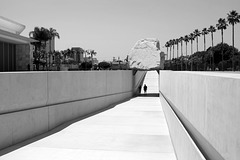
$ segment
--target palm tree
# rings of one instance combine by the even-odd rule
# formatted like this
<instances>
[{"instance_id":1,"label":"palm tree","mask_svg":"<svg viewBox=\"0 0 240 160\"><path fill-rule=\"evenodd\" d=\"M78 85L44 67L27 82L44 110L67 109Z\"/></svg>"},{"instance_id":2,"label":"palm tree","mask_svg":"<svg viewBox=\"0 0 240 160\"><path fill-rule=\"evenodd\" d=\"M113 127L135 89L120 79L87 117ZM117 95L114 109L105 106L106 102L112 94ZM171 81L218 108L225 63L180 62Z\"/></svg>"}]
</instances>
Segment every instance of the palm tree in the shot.
<instances>
[{"instance_id":1,"label":"palm tree","mask_svg":"<svg viewBox=\"0 0 240 160\"><path fill-rule=\"evenodd\" d=\"M98 53L93 50L89 50L89 51L86 52L91 56L92 66L93 68L93 54L94 56Z\"/></svg>"},{"instance_id":2,"label":"palm tree","mask_svg":"<svg viewBox=\"0 0 240 160\"><path fill-rule=\"evenodd\" d=\"M191 55L193 55L193 49L192 44L193 46L193 40L195 39L195 35L192 33L190 33L189 38L191 42ZM191 59L191 70L192 72L193 65L193 61Z\"/></svg>"},{"instance_id":3,"label":"palm tree","mask_svg":"<svg viewBox=\"0 0 240 160\"><path fill-rule=\"evenodd\" d=\"M173 40L169 40L170 50L170 58L169 56L170 60L169 58L170 62L169 60L170 64L170 69L172 69L172 67L171 62L172 64L171 60L172 60L171 54L173 42Z\"/></svg>"},{"instance_id":4,"label":"palm tree","mask_svg":"<svg viewBox=\"0 0 240 160\"><path fill-rule=\"evenodd\" d=\"M52 50L52 42L55 43L55 38L56 36L59 40L60 38L59 33L55 30L57 29L50 28L49 30L51 38L49 40L49 52L51 53L55 52ZM49 67L50 65L50 55L49 57Z\"/></svg>"},{"instance_id":5,"label":"palm tree","mask_svg":"<svg viewBox=\"0 0 240 160\"><path fill-rule=\"evenodd\" d=\"M168 42L170 49L169 60L171 60L171 50L172 46L171 41L170 39Z\"/></svg>"},{"instance_id":6,"label":"palm tree","mask_svg":"<svg viewBox=\"0 0 240 160\"><path fill-rule=\"evenodd\" d=\"M35 50L37 54L37 50L39 50L38 54L39 53L41 53L41 47L46 47L46 43L51 37L49 30L43 27L39 28L40 27L35 27L34 30L29 32L29 37L31 38L39 41L40 42L35 44L36 47ZM35 55L34 59L35 58L36 59L35 63L36 61L37 70L39 69L39 65L40 59L41 58L39 54ZM43 43L44 41L44 45Z\"/></svg>"},{"instance_id":7,"label":"palm tree","mask_svg":"<svg viewBox=\"0 0 240 160\"><path fill-rule=\"evenodd\" d=\"M229 24L232 25L232 45L234 49L234 25L238 23L240 23L240 15L234 10L230 11L227 15L228 15L227 18ZM234 54L235 54L233 51L232 65L232 69L235 70L234 67Z\"/></svg>"},{"instance_id":8,"label":"palm tree","mask_svg":"<svg viewBox=\"0 0 240 160\"><path fill-rule=\"evenodd\" d=\"M173 58L173 64L175 62L174 59L175 58L176 58L174 53L175 49L176 39L174 39L172 40L173 50L173 55L172 60ZM175 67L175 64L174 65Z\"/></svg>"},{"instance_id":9,"label":"palm tree","mask_svg":"<svg viewBox=\"0 0 240 160\"><path fill-rule=\"evenodd\" d=\"M217 29L220 30L221 30L222 43L221 47L222 61L222 72L223 70L223 29L224 31L227 27L228 26L226 20L224 18L220 18L218 21L218 24L216 24Z\"/></svg>"},{"instance_id":10,"label":"palm tree","mask_svg":"<svg viewBox=\"0 0 240 160\"><path fill-rule=\"evenodd\" d=\"M167 58L165 59L168 59L168 47L170 46L169 43L170 42L166 42L165 46L167 49Z\"/></svg>"},{"instance_id":11,"label":"palm tree","mask_svg":"<svg viewBox=\"0 0 240 160\"><path fill-rule=\"evenodd\" d=\"M204 37L204 51L206 51L206 35L210 32L208 32L207 28L203 28L202 32L201 33ZM206 63L204 59L204 71L206 67Z\"/></svg>"},{"instance_id":12,"label":"palm tree","mask_svg":"<svg viewBox=\"0 0 240 160\"><path fill-rule=\"evenodd\" d=\"M187 57L187 44L189 41L189 36L187 35L185 35L184 40L186 44L186 59ZM186 62L186 71L187 69L187 60Z\"/></svg>"},{"instance_id":13,"label":"palm tree","mask_svg":"<svg viewBox=\"0 0 240 160\"><path fill-rule=\"evenodd\" d=\"M204 51L206 51L206 39L205 35L207 35L209 33L207 29L208 28L203 28L202 32L201 33L204 37Z\"/></svg>"},{"instance_id":14,"label":"palm tree","mask_svg":"<svg viewBox=\"0 0 240 160\"><path fill-rule=\"evenodd\" d=\"M175 39L172 40L173 50L173 57L172 57L174 60L174 49L175 43Z\"/></svg>"},{"instance_id":15,"label":"palm tree","mask_svg":"<svg viewBox=\"0 0 240 160\"><path fill-rule=\"evenodd\" d=\"M193 33L196 38L197 46L197 53L198 51L198 37L200 37L201 33L198 29L195 29Z\"/></svg>"},{"instance_id":16,"label":"palm tree","mask_svg":"<svg viewBox=\"0 0 240 160\"><path fill-rule=\"evenodd\" d=\"M182 57L183 59L183 50L182 43L184 39L185 38L181 37L180 36L179 41L181 44L181 70L183 70Z\"/></svg>"},{"instance_id":17,"label":"palm tree","mask_svg":"<svg viewBox=\"0 0 240 160\"><path fill-rule=\"evenodd\" d=\"M49 46L49 51L52 51L51 45L52 43L51 44L52 40L54 42L55 41L55 37L58 37L56 38L60 39L60 35L59 34L56 30L57 29L50 28L49 30L51 38L49 41L50 45Z\"/></svg>"},{"instance_id":18,"label":"palm tree","mask_svg":"<svg viewBox=\"0 0 240 160\"><path fill-rule=\"evenodd\" d=\"M178 65L179 51L179 39L175 39L175 43L177 46L177 57L176 61L177 69L178 71Z\"/></svg>"},{"instance_id":19,"label":"palm tree","mask_svg":"<svg viewBox=\"0 0 240 160\"><path fill-rule=\"evenodd\" d=\"M211 25L208 29L208 32L211 32L212 46L213 48L213 33L216 32L216 28L215 27ZM210 67L211 65L211 56L213 56L213 65L214 67L214 53L212 53L213 55L210 55Z\"/></svg>"}]
</instances>

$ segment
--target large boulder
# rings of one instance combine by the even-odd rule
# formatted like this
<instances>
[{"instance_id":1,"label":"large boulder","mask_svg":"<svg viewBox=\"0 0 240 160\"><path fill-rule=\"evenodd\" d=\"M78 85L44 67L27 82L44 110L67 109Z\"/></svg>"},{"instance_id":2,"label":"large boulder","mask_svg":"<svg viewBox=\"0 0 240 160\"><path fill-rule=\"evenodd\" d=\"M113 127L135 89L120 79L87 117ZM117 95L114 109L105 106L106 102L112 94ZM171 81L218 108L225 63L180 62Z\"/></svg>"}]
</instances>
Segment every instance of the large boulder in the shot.
<instances>
[{"instance_id":1,"label":"large boulder","mask_svg":"<svg viewBox=\"0 0 240 160\"><path fill-rule=\"evenodd\" d=\"M134 46L130 52L129 60L129 64L130 68L135 69L146 70L163 69L164 63L164 56L165 58L164 52L161 52L160 49L160 44L159 40L155 39L141 39L143 40L139 40ZM160 58L161 56L161 60Z\"/></svg>"}]
</instances>

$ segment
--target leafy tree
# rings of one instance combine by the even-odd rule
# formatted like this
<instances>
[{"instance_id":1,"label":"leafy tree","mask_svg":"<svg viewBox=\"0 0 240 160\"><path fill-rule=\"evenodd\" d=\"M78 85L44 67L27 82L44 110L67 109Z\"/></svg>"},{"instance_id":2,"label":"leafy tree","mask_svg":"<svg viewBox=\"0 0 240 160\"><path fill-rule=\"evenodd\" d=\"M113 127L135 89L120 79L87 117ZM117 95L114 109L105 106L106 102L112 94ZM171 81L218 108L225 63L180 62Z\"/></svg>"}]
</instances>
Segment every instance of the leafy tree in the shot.
<instances>
[{"instance_id":1,"label":"leafy tree","mask_svg":"<svg viewBox=\"0 0 240 160\"><path fill-rule=\"evenodd\" d=\"M100 62L98 65L99 68L105 70L109 69L111 67L110 63L103 61L104 62Z\"/></svg>"},{"instance_id":2,"label":"leafy tree","mask_svg":"<svg viewBox=\"0 0 240 160\"><path fill-rule=\"evenodd\" d=\"M61 53L59 51L55 51L53 52L54 58L54 63L55 63L57 67L57 71L60 71L61 59Z\"/></svg>"},{"instance_id":3,"label":"leafy tree","mask_svg":"<svg viewBox=\"0 0 240 160\"><path fill-rule=\"evenodd\" d=\"M190 59L190 60L193 65L193 70L197 70L198 72L199 69L199 65L204 64L202 63L203 61L203 57L202 52L196 52L188 58Z\"/></svg>"},{"instance_id":4,"label":"leafy tree","mask_svg":"<svg viewBox=\"0 0 240 160\"><path fill-rule=\"evenodd\" d=\"M215 62L214 62L221 70L225 70L228 68L232 67L232 66L228 64L232 63L233 57L232 53L234 52L239 54L238 49L234 48L232 47L234 46L229 46L228 44L224 43L220 43L213 47L210 47L207 51L207 52L209 56L211 52L214 52L215 58ZM222 69L222 65L221 67L220 64L223 65L223 69ZM222 58L222 52L223 54L223 61Z\"/></svg>"},{"instance_id":5,"label":"leafy tree","mask_svg":"<svg viewBox=\"0 0 240 160\"><path fill-rule=\"evenodd\" d=\"M91 61L89 62L85 62L81 63L80 69L83 70L90 70L92 67L92 62Z\"/></svg>"}]
</instances>

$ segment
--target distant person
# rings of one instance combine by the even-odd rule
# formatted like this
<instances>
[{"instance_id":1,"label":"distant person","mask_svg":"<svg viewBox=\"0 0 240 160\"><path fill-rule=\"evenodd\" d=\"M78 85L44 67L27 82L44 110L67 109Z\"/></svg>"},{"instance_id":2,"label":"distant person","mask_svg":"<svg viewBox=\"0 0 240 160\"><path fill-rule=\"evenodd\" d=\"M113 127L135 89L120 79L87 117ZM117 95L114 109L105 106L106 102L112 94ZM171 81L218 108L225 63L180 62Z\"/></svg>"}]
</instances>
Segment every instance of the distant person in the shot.
<instances>
[{"instance_id":1,"label":"distant person","mask_svg":"<svg viewBox=\"0 0 240 160\"><path fill-rule=\"evenodd\" d=\"M148 92L147 91L147 86L148 85L144 84L144 88L142 89L144 89L144 93Z\"/></svg>"}]
</instances>

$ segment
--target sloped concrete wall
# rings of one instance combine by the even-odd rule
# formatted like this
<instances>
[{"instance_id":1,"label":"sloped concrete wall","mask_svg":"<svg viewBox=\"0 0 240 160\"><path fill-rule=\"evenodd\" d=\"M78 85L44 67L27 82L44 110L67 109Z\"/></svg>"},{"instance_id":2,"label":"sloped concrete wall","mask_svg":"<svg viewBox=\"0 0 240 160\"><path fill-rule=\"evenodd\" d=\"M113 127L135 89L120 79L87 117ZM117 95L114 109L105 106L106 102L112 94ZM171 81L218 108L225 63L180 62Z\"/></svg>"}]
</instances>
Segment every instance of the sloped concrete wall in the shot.
<instances>
[{"instance_id":1,"label":"sloped concrete wall","mask_svg":"<svg viewBox=\"0 0 240 160\"><path fill-rule=\"evenodd\" d=\"M160 97L160 98L163 109L167 122L173 144L175 150L175 154L178 160L206 160L190 136L187 131L184 127L179 119L174 112L171 107L163 96L162 94Z\"/></svg>"},{"instance_id":2,"label":"sloped concrete wall","mask_svg":"<svg viewBox=\"0 0 240 160\"><path fill-rule=\"evenodd\" d=\"M115 103L131 98L135 91L133 84L136 79L133 75L132 71L111 71L67 72L34 72L0 73L0 136L0 149L7 147L48 131L63 123L104 109ZM143 74L146 72L139 72L139 76Z\"/></svg>"},{"instance_id":3,"label":"sloped concrete wall","mask_svg":"<svg viewBox=\"0 0 240 160\"><path fill-rule=\"evenodd\" d=\"M187 130L205 157L212 160L218 159L235 160L239 159L240 155L240 129L239 125L240 119L240 75L238 74L210 72L185 72L161 71L160 78L160 91L164 97L164 99L168 102ZM184 156L180 160L190 160L187 149ZM181 137L174 138L173 143L176 144L181 141ZM170 127L171 136L179 136L172 132ZM182 148L176 146L175 150L182 150ZM184 147L185 143L182 143L182 147Z\"/></svg>"},{"instance_id":4,"label":"sloped concrete wall","mask_svg":"<svg viewBox=\"0 0 240 160\"><path fill-rule=\"evenodd\" d=\"M139 86L141 86L142 88L143 82L144 81L147 71L137 71L133 77L133 90L135 94L135 95L139 94Z\"/></svg>"}]
</instances>

